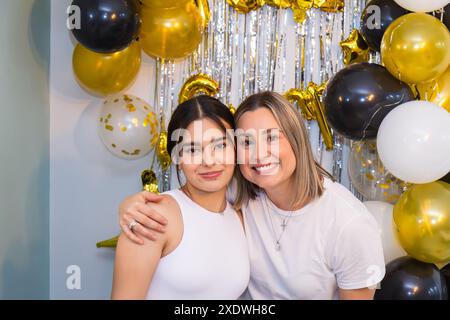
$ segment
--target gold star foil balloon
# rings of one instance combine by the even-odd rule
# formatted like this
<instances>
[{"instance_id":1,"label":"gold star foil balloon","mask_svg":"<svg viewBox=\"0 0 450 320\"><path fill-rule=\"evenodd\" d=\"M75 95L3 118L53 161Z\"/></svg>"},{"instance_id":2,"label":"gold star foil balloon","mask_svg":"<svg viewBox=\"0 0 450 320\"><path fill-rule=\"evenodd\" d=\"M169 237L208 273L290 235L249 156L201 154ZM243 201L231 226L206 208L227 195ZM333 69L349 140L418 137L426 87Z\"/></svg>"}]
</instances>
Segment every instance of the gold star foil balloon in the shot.
<instances>
[{"instance_id":1,"label":"gold star foil balloon","mask_svg":"<svg viewBox=\"0 0 450 320\"><path fill-rule=\"evenodd\" d=\"M192 98L196 95L200 93L207 95L212 96L216 95L219 91L219 85L217 81L208 76L204 74L196 74L187 79L182 88L179 95L179 102L180 104Z\"/></svg>"},{"instance_id":2,"label":"gold star foil balloon","mask_svg":"<svg viewBox=\"0 0 450 320\"><path fill-rule=\"evenodd\" d=\"M148 154L155 146L158 140L158 120L152 107L140 98L130 95L116 95L105 100L100 113L99 122L99 134L102 141L106 148L113 154L118 157L125 159L135 159L140 158Z\"/></svg>"},{"instance_id":3,"label":"gold star foil balloon","mask_svg":"<svg viewBox=\"0 0 450 320\"><path fill-rule=\"evenodd\" d=\"M316 120L318 123L327 150L333 150L333 134L326 120L321 99L327 83L320 85L311 82L305 90L293 89L289 90L284 96L291 102L297 102L298 106L301 111L306 120Z\"/></svg>"},{"instance_id":4,"label":"gold star foil balloon","mask_svg":"<svg viewBox=\"0 0 450 320\"><path fill-rule=\"evenodd\" d=\"M244 14L248 13L253 10L255 10L259 8L263 5L264 5L264 0L227 0L227 3L235 9L238 13L242 13Z\"/></svg>"},{"instance_id":5,"label":"gold star foil balloon","mask_svg":"<svg viewBox=\"0 0 450 320\"><path fill-rule=\"evenodd\" d=\"M358 29L354 29L348 38L341 42L340 41L340 45L343 51L344 55L344 63L347 65L354 63L365 62L369 61L369 55L370 49L367 43L361 34Z\"/></svg>"}]
</instances>

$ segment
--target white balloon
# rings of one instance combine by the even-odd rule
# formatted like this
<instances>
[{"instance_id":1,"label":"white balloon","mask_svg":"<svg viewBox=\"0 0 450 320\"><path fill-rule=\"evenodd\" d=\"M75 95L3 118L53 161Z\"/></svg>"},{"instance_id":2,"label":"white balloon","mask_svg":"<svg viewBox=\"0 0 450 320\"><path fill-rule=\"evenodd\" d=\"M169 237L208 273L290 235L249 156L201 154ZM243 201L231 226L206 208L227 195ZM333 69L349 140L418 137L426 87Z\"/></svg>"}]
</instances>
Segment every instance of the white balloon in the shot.
<instances>
[{"instance_id":1,"label":"white balloon","mask_svg":"<svg viewBox=\"0 0 450 320\"><path fill-rule=\"evenodd\" d=\"M380 126L377 137L377 147L380 158L387 170L400 179L407 182L421 184L432 182L444 177L450 170L450 113L443 108L430 102L422 101L411 101L399 106L393 110L385 117Z\"/></svg>"},{"instance_id":2,"label":"white balloon","mask_svg":"<svg viewBox=\"0 0 450 320\"><path fill-rule=\"evenodd\" d=\"M146 155L153 149L157 142L158 136L158 123L156 115L154 111L149 105L139 98L131 95L118 95L109 98L105 101L100 112L99 127L99 134L103 143L110 152L118 157L126 159L135 159L140 158Z\"/></svg>"},{"instance_id":3,"label":"white balloon","mask_svg":"<svg viewBox=\"0 0 450 320\"><path fill-rule=\"evenodd\" d=\"M397 4L408 10L415 12L429 12L441 9L450 3L450 0L394 0Z\"/></svg>"},{"instance_id":4,"label":"white balloon","mask_svg":"<svg viewBox=\"0 0 450 320\"><path fill-rule=\"evenodd\" d=\"M375 201L368 201L364 203L364 204L369 211L373 216L377 222L381 235L384 255L385 263L387 264L393 260L400 257L407 255L407 254L400 244L396 237L394 230L393 215L393 205L385 202Z\"/></svg>"}]
</instances>

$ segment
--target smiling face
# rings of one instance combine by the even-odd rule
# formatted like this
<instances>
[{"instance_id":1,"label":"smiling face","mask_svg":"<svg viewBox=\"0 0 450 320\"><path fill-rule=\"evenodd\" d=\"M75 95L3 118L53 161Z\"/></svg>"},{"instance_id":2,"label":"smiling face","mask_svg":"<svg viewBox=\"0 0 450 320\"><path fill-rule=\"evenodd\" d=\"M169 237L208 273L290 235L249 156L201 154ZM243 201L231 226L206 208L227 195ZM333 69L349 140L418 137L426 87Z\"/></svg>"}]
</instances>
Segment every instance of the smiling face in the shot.
<instances>
[{"instance_id":1,"label":"smiling face","mask_svg":"<svg viewBox=\"0 0 450 320\"><path fill-rule=\"evenodd\" d=\"M296 168L296 158L293 150L272 112L268 108L262 107L254 110L243 113L239 119L237 125L237 150L239 166L242 174L246 179L266 191L288 185Z\"/></svg>"},{"instance_id":2,"label":"smiling face","mask_svg":"<svg viewBox=\"0 0 450 320\"><path fill-rule=\"evenodd\" d=\"M205 192L216 192L225 189L232 178L235 166L235 150L232 136L228 135L212 120L206 118L192 122L183 133L183 140L176 146L179 153L179 165L186 179L186 183L192 188ZM223 122L226 129L232 129L229 124Z\"/></svg>"}]
</instances>

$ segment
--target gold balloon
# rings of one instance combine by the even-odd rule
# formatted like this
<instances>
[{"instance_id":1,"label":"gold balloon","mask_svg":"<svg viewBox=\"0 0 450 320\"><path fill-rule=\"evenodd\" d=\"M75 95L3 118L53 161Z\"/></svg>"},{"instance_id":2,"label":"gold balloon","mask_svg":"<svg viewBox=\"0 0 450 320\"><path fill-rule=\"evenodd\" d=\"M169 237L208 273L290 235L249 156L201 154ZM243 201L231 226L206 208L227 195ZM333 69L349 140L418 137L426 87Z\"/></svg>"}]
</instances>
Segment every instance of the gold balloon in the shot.
<instances>
[{"instance_id":1,"label":"gold balloon","mask_svg":"<svg viewBox=\"0 0 450 320\"><path fill-rule=\"evenodd\" d=\"M141 1L143 5L150 7L159 8L176 8L174 7L180 8L180 7L193 0L139 0Z\"/></svg>"},{"instance_id":2,"label":"gold balloon","mask_svg":"<svg viewBox=\"0 0 450 320\"><path fill-rule=\"evenodd\" d=\"M303 116L308 120L317 120L325 145L327 150L333 150L333 135L325 117L323 107L321 100L321 96L322 96L326 86L326 83L319 86L312 82L311 82L305 90L293 89L289 90L285 95L288 100L292 102L297 102L298 106L301 111Z\"/></svg>"},{"instance_id":3,"label":"gold balloon","mask_svg":"<svg viewBox=\"0 0 450 320\"><path fill-rule=\"evenodd\" d=\"M127 48L118 52L108 54L92 52L78 43L73 54L73 68L76 78L81 86L86 90L95 95L102 96L106 96L120 92L130 85L135 78L139 70L141 63L141 48L138 42L134 42Z\"/></svg>"},{"instance_id":4,"label":"gold balloon","mask_svg":"<svg viewBox=\"0 0 450 320\"><path fill-rule=\"evenodd\" d=\"M204 22L201 12L194 2L190 1L180 8L173 8L165 9L143 6L141 11L142 27L141 26L140 40L144 51L149 55L165 59L183 58L196 50L202 38L202 33Z\"/></svg>"},{"instance_id":5,"label":"gold balloon","mask_svg":"<svg viewBox=\"0 0 450 320\"><path fill-rule=\"evenodd\" d=\"M410 13L399 18L390 25L383 36L381 47L381 54L383 63L393 76L401 80L410 84L419 84L435 80L439 77L446 71L450 64L450 34L447 28L441 21L430 15L423 13Z\"/></svg>"},{"instance_id":6,"label":"gold balloon","mask_svg":"<svg viewBox=\"0 0 450 320\"><path fill-rule=\"evenodd\" d=\"M319 8L323 11L328 12L343 12L345 5L345 0L314 0L314 6L315 8Z\"/></svg>"},{"instance_id":7,"label":"gold balloon","mask_svg":"<svg viewBox=\"0 0 450 320\"><path fill-rule=\"evenodd\" d=\"M264 2L269 5L274 7L283 9L292 7L291 6L293 1L291 0L265 0Z\"/></svg>"},{"instance_id":8,"label":"gold balloon","mask_svg":"<svg viewBox=\"0 0 450 320\"><path fill-rule=\"evenodd\" d=\"M421 100L426 100L434 103L442 107L450 113L450 67L443 75L436 80L430 83L419 85L417 87Z\"/></svg>"},{"instance_id":9,"label":"gold balloon","mask_svg":"<svg viewBox=\"0 0 450 320\"><path fill-rule=\"evenodd\" d=\"M354 63L365 62L369 61L369 53L370 49L367 43L361 34L358 29L354 29L351 33L349 37L340 43L340 45L344 53L344 63L347 65Z\"/></svg>"},{"instance_id":10,"label":"gold balloon","mask_svg":"<svg viewBox=\"0 0 450 320\"><path fill-rule=\"evenodd\" d=\"M190 77L184 84L180 92L179 97L179 104L180 104L194 97L197 93L202 93L206 95L212 96L216 95L219 91L219 85L217 81L208 76L204 74L198 74Z\"/></svg>"},{"instance_id":11,"label":"gold balloon","mask_svg":"<svg viewBox=\"0 0 450 320\"><path fill-rule=\"evenodd\" d=\"M207 28L208 25L211 18L211 15L208 0L195 0L197 6L199 10L200 14L202 18L202 25L203 29Z\"/></svg>"},{"instance_id":12,"label":"gold balloon","mask_svg":"<svg viewBox=\"0 0 450 320\"><path fill-rule=\"evenodd\" d=\"M117 236L110 239L98 242L96 245L97 248L116 248L118 242L119 236Z\"/></svg>"},{"instance_id":13,"label":"gold balloon","mask_svg":"<svg viewBox=\"0 0 450 320\"><path fill-rule=\"evenodd\" d=\"M236 112L236 108L231 104L229 105L229 109L233 116L234 116Z\"/></svg>"},{"instance_id":14,"label":"gold balloon","mask_svg":"<svg viewBox=\"0 0 450 320\"><path fill-rule=\"evenodd\" d=\"M414 185L402 195L394 207L394 221L398 238L402 246L410 256L421 261L435 264L440 268L450 262L450 184L440 181L427 184L418 185Z\"/></svg>"},{"instance_id":15,"label":"gold balloon","mask_svg":"<svg viewBox=\"0 0 450 320\"><path fill-rule=\"evenodd\" d=\"M303 23L307 16L307 11L314 7L326 12L343 12L345 3L344 4L344 0L291 0L291 8L293 12L294 20L299 23Z\"/></svg>"},{"instance_id":16,"label":"gold balloon","mask_svg":"<svg viewBox=\"0 0 450 320\"><path fill-rule=\"evenodd\" d=\"M152 170L144 170L141 175L142 184L143 186L143 190L153 193L159 193L158 181L155 172Z\"/></svg>"},{"instance_id":17,"label":"gold balloon","mask_svg":"<svg viewBox=\"0 0 450 320\"><path fill-rule=\"evenodd\" d=\"M264 0L227 0L227 3L231 6L239 13L244 13L244 14L248 13L253 10L255 10L259 8L263 5L264 5Z\"/></svg>"},{"instance_id":18,"label":"gold balloon","mask_svg":"<svg viewBox=\"0 0 450 320\"><path fill-rule=\"evenodd\" d=\"M167 145L168 141L167 132L163 130L160 134L159 139L156 150L158 159L162 169L165 171L165 170L170 169L169 168L171 164L171 158L169 152L168 154Z\"/></svg>"}]
</instances>

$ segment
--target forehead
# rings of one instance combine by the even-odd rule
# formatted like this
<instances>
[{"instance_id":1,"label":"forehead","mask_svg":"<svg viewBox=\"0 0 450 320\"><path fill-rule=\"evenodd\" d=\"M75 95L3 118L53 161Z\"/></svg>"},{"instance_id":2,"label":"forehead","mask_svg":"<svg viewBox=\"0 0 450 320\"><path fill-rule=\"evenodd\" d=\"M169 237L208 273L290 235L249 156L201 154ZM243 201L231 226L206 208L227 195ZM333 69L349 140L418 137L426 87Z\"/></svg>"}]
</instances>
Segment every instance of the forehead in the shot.
<instances>
[{"instance_id":1,"label":"forehead","mask_svg":"<svg viewBox=\"0 0 450 320\"><path fill-rule=\"evenodd\" d=\"M237 123L237 127L244 130L251 129L266 129L279 128L279 125L271 110L267 108L263 107L252 111L245 112L239 119Z\"/></svg>"},{"instance_id":2,"label":"forehead","mask_svg":"<svg viewBox=\"0 0 450 320\"><path fill-rule=\"evenodd\" d=\"M183 141L209 142L214 139L224 137L225 133L221 127L214 121L205 117L204 119L197 120L190 123L186 130L188 134ZM223 121L222 122L226 129L232 129L230 125Z\"/></svg>"}]
</instances>

